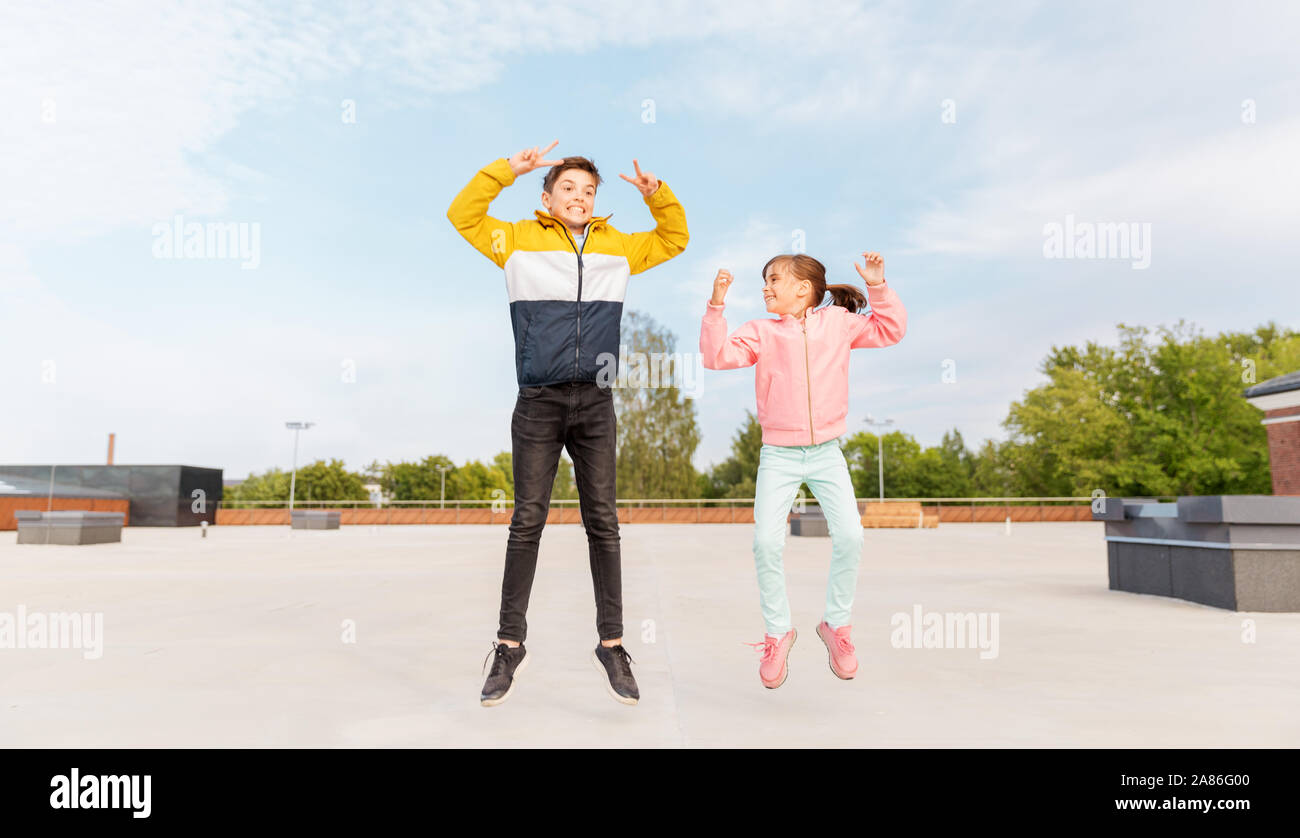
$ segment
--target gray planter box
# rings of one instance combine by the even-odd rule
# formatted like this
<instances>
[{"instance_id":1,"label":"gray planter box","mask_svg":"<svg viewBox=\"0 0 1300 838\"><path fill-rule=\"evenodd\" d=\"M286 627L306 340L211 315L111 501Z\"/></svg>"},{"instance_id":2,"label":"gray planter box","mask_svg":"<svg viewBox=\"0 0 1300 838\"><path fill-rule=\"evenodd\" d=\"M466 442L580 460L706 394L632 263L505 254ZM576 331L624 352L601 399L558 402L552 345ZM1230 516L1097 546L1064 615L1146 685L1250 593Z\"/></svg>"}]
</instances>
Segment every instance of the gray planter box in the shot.
<instances>
[{"instance_id":1,"label":"gray planter box","mask_svg":"<svg viewBox=\"0 0 1300 838\"><path fill-rule=\"evenodd\" d=\"M291 529L340 529L340 510L300 510L294 509L291 514Z\"/></svg>"},{"instance_id":2,"label":"gray planter box","mask_svg":"<svg viewBox=\"0 0 1300 838\"><path fill-rule=\"evenodd\" d=\"M1137 499L1106 499L1104 511L1094 510L1092 519L1105 521L1110 589L1178 598L1236 611L1300 612L1300 497L1258 495L1244 496L1185 496L1170 504Z\"/></svg>"},{"instance_id":3,"label":"gray planter box","mask_svg":"<svg viewBox=\"0 0 1300 838\"><path fill-rule=\"evenodd\" d=\"M18 535L17 544L51 544L74 545L121 542L121 533L125 515L116 512L68 511L23 511L15 511Z\"/></svg>"},{"instance_id":4,"label":"gray planter box","mask_svg":"<svg viewBox=\"0 0 1300 838\"><path fill-rule=\"evenodd\" d=\"M797 536L829 537L829 533L827 521L819 505L808 511L794 515L790 522L790 535Z\"/></svg>"}]
</instances>

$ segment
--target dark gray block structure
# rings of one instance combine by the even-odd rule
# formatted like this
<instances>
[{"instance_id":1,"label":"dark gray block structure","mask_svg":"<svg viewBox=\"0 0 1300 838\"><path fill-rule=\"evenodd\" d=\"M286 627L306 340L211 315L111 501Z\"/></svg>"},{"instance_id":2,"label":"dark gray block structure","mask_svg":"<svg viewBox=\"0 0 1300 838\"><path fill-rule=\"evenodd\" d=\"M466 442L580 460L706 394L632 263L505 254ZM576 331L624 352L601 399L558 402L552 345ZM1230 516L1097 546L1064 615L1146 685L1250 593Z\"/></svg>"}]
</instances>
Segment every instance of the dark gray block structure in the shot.
<instances>
[{"instance_id":1,"label":"dark gray block structure","mask_svg":"<svg viewBox=\"0 0 1300 838\"><path fill-rule=\"evenodd\" d=\"M1093 519L1105 521L1110 589L1178 598L1236 611L1300 612L1300 496L1233 495L1229 496L1186 496L1168 504L1139 499L1100 499L1093 509Z\"/></svg>"},{"instance_id":2,"label":"dark gray block structure","mask_svg":"<svg viewBox=\"0 0 1300 838\"><path fill-rule=\"evenodd\" d=\"M17 544L50 544L73 545L120 542L125 515L119 512L69 511L36 511L20 510L15 512L17 523Z\"/></svg>"},{"instance_id":3,"label":"dark gray block structure","mask_svg":"<svg viewBox=\"0 0 1300 838\"><path fill-rule=\"evenodd\" d=\"M339 529L341 512L337 510L302 510L296 509L291 512L291 529Z\"/></svg>"},{"instance_id":4,"label":"dark gray block structure","mask_svg":"<svg viewBox=\"0 0 1300 838\"><path fill-rule=\"evenodd\" d=\"M810 507L807 511L795 514L790 521L790 535L797 536L815 536L828 537L829 533L827 520L820 506Z\"/></svg>"},{"instance_id":5,"label":"dark gray block structure","mask_svg":"<svg viewBox=\"0 0 1300 838\"><path fill-rule=\"evenodd\" d=\"M0 465L0 480L10 476L40 488L51 480L51 468L55 483L65 493L77 494L81 490L102 490L112 496L129 499L130 526L197 526L204 520L215 524L217 507L222 497L222 469L179 465L13 465Z\"/></svg>"}]
</instances>

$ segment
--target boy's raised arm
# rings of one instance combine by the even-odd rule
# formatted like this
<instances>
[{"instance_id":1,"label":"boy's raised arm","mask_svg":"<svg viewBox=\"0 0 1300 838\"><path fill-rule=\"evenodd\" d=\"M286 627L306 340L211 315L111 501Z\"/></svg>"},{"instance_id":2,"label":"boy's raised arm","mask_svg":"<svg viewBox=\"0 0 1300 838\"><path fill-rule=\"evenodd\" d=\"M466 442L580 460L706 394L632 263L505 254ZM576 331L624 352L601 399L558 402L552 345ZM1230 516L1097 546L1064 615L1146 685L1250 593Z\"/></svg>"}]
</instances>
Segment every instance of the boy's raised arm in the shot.
<instances>
[{"instance_id":1,"label":"boy's raised arm","mask_svg":"<svg viewBox=\"0 0 1300 838\"><path fill-rule=\"evenodd\" d=\"M619 175L639 189L657 224L653 231L629 234L626 239L626 254L631 274L637 274L668 260L682 252L688 244L689 237L684 209L670 189L650 172L642 172L637 161L633 160L637 178Z\"/></svg>"},{"instance_id":2,"label":"boy's raised arm","mask_svg":"<svg viewBox=\"0 0 1300 838\"><path fill-rule=\"evenodd\" d=\"M514 247L514 231L512 223L500 220L487 214L488 206L504 187L513 184L515 176L505 158L499 158L478 171L452 202L446 214L455 228L469 243L502 268Z\"/></svg>"},{"instance_id":3,"label":"boy's raised arm","mask_svg":"<svg viewBox=\"0 0 1300 838\"><path fill-rule=\"evenodd\" d=\"M490 204L505 186L511 185L517 176L544 165L554 165L560 162L541 159L557 144L558 140L540 152L537 147L519 152L508 159L501 157L479 170L455 198L448 210L447 217L460 234L478 250L502 268L514 248L514 225L487 215L487 211Z\"/></svg>"}]
</instances>

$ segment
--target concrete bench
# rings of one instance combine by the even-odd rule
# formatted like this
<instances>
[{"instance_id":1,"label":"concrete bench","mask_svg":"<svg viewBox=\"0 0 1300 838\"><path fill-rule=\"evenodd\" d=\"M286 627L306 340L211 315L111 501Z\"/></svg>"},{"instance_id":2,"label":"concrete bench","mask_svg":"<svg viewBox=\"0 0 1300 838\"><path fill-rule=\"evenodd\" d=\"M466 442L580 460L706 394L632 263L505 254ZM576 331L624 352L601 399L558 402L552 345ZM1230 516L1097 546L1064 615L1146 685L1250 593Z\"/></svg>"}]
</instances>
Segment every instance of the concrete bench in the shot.
<instances>
[{"instance_id":1,"label":"concrete bench","mask_svg":"<svg viewBox=\"0 0 1300 838\"><path fill-rule=\"evenodd\" d=\"M119 512L65 511L43 511L19 510L14 512L17 525L17 544L53 544L72 545L120 542L125 515Z\"/></svg>"},{"instance_id":2,"label":"concrete bench","mask_svg":"<svg viewBox=\"0 0 1300 838\"><path fill-rule=\"evenodd\" d=\"M337 510L295 510L291 514L291 529L339 529L341 512Z\"/></svg>"},{"instance_id":3,"label":"concrete bench","mask_svg":"<svg viewBox=\"0 0 1300 838\"><path fill-rule=\"evenodd\" d=\"M865 502L861 518L864 527L875 528L933 528L939 525L937 513L923 514L921 502L875 502Z\"/></svg>"},{"instance_id":4,"label":"concrete bench","mask_svg":"<svg viewBox=\"0 0 1300 838\"><path fill-rule=\"evenodd\" d=\"M1170 504L1140 499L1105 498L1093 510L1093 520L1104 521L1110 589L1172 597L1237 611L1300 612L1300 496L1241 495L1237 496L1185 496Z\"/></svg>"}]
</instances>

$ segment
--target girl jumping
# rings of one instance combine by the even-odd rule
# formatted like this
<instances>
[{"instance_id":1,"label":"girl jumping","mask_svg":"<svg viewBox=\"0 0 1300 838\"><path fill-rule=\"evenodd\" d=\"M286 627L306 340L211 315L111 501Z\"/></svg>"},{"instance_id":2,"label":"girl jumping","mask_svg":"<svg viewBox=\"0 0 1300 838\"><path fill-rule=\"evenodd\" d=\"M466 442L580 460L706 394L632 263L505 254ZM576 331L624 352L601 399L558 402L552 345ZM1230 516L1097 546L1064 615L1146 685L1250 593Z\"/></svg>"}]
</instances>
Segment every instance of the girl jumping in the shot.
<instances>
[{"instance_id":1,"label":"girl jumping","mask_svg":"<svg viewBox=\"0 0 1300 838\"><path fill-rule=\"evenodd\" d=\"M787 655L796 637L786 593L782 558L788 514L801 484L806 483L826 516L832 551L824 617L815 630L827 647L831 671L842 680L854 678L858 666L851 637L851 614L863 541L863 530L853 487L839 441L846 431L850 350L895 345L906 333L906 311L894 290L885 283L883 260L877 252L865 252L865 266L853 264L867 285L866 294L854 285L827 285L825 265L808 255L777 255L763 268L763 294L770 317L748 321L729 336L722 310L732 274L719 269L702 323L700 345L704 368L719 370L756 366L755 387L762 442L755 490L753 551L766 636L761 644L759 675L765 687L775 689L787 679ZM870 301L870 314L858 314ZM830 304L818 307L829 292Z\"/></svg>"}]
</instances>

